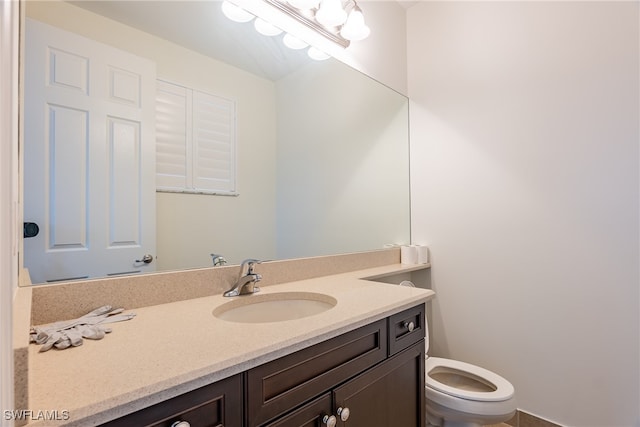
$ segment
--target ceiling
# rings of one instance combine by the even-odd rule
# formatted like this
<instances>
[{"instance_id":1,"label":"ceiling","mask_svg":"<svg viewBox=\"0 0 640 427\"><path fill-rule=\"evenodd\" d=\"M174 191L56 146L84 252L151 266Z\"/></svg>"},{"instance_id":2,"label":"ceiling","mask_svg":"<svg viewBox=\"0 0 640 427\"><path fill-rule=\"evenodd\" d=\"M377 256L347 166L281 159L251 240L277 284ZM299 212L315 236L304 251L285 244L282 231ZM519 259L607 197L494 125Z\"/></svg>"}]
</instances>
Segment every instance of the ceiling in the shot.
<instances>
[{"instance_id":1,"label":"ceiling","mask_svg":"<svg viewBox=\"0 0 640 427\"><path fill-rule=\"evenodd\" d=\"M189 49L220 60L259 76L275 81L283 77L310 61L305 50L297 51L285 47L282 42L282 35L274 37L263 36L255 31L252 23L237 23L229 20L222 14L219 1L172 1L158 0L92 1L69 1L74 5L183 46Z\"/></svg>"}]
</instances>

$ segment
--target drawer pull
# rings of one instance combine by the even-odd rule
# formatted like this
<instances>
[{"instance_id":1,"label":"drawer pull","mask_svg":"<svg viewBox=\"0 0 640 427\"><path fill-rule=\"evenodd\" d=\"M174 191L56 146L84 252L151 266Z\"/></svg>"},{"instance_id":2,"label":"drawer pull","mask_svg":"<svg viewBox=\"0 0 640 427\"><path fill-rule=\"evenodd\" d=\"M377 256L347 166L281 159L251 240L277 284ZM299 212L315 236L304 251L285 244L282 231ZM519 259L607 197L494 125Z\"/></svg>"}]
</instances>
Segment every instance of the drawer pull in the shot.
<instances>
[{"instance_id":1,"label":"drawer pull","mask_svg":"<svg viewBox=\"0 0 640 427\"><path fill-rule=\"evenodd\" d=\"M170 426L173 427L190 427L190 423L186 421L176 421Z\"/></svg>"},{"instance_id":2,"label":"drawer pull","mask_svg":"<svg viewBox=\"0 0 640 427\"><path fill-rule=\"evenodd\" d=\"M407 328L408 328L409 332L413 332L414 328L415 330L415 326L414 322L406 322L406 320L403 324L404 327Z\"/></svg>"},{"instance_id":3,"label":"drawer pull","mask_svg":"<svg viewBox=\"0 0 640 427\"><path fill-rule=\"evenodd\" d=\"M345 407L346 408L339 407L337 410L337 415L339 415L341 420L343 421L347 421L349 417L350 413L350 412L349 408Z\"/></svg>"},{"instance_id":4,"label":"drawer pull","mask_svg":"<svg viewBox=\"0 0 640 427\"><path fill-rule=\"evenodd\" d=\"M337 423L337 420L335 416L331 415L332 416L326 415L325 415L322 420L322 423L328 427L335 427Z\"/></svg>"}]
</instances>

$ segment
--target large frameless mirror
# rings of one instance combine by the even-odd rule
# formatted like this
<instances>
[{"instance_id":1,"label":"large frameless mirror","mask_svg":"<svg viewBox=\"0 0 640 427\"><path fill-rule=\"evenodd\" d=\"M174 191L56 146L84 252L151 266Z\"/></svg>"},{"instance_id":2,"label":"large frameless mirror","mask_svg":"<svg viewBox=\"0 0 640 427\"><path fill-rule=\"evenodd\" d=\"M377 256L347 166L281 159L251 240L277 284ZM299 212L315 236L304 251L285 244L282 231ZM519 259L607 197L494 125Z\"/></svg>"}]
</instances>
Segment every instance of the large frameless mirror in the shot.
<instances>
[{"instance_id":1,"label":"large frameless mirror","mask_svg":"<svg viewBox=\"0 0 640 427\"><path fill-rule=\"evenodd\" d=\"M36 21L121 50L154 63L156 78L234 101L235 105L236 159L236 194L227 196L181 192L152 192L155 249L139 251L126 268L116 268L114 274L150 272L213 266L211 253L222 255L229 264L237 264L248 257L268 260L305 257L380 249L386 244L409 242L410 236L408 98L336 60L312 61L305 53L286 48L281 37L264 37L249 26L229 21L221 12L219 2L185 1L31 1L26 2L27 36L23 47L30 55L29 22ZM31 269L43 263L37 254L51 252L51 237L57 221L62 224L64 208L52 213L53 206L43 202L45 219L35 221L29 203L25 203L24 222L41 222L39 235L24 239L24 266ZM75 278L96 277L92 272L65 271L50 275L45 268L31 279L35 284ZM56 188L46 178L31 179L29 158L25 158L24 192L27 199L34 188ZM90 248L57 247L55 251L66 251L75 267L86 264L79 255ZM30 126L33 107L26 106L25 129ZM32 65L27 58L24 71L27 86ZM148 251L154 257L151 263L138 262ZM93 223L87 221L88 234ZM31 144L26 134L24 145ZM41 161L52 163L50 156ZM67 208L74 204L59 204Z\"/></svg>"}]
</instances>

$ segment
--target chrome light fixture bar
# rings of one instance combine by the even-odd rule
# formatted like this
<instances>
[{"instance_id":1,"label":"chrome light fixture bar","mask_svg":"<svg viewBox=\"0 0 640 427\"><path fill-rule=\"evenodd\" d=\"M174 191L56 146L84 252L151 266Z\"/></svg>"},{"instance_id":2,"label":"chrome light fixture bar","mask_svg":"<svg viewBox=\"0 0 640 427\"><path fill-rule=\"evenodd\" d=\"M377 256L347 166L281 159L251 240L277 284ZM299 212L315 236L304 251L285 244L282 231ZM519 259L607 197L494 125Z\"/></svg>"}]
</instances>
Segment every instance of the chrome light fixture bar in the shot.
<instances>
[{"instance_id":1,"label":"chrome light fixture bar","mask_svg":"<svg viewBox=\"0 0 640 427\"><path fill-rule=\"evenodd\" d=\"M311 28L329 40L345 48L350 47L350 41L341 36L336 27L326 27L319 23L315 18L317 12L315 9L303 10L295 8L285 1L275 0L263 0L267 3L273 6L304 25ZM355 8L355 1L350 0L354 5Z\"/></svg>"},{"instance_id":2,"label":"chrome light fixture bar","mask_svg":"<svg viewBox=\"0 0 640 427\"><path fill-rule=\"evenodd\" d=\"M230 19L237 22L246 23L252 21L257 31L265 36L275 36L285 32L282 42L291 49L302 49L309 47L308 54L312 59L320 60L340 54L339 52L350 46L351 41L361 40L367 37L371 31L365 23L363 15L355 0L224 0L222 6L223 13Z\"/></svg>"}]
</instances>

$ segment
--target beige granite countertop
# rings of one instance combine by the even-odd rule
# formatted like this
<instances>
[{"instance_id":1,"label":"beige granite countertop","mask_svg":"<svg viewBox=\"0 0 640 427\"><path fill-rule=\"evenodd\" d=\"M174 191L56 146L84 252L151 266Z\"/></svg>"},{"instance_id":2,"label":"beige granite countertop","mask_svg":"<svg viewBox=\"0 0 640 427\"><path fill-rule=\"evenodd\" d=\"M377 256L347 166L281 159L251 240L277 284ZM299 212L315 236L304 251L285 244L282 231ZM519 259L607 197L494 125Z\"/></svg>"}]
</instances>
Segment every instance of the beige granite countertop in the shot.
<instances>
[{"instance_id":1,"label":"beige granite countertop","mask_svg":"<svg viewBox=\"0 0 640 427\"><path fill-rule=\"evenodd\" d=\"M29 345L29 406L31 411L57 411L61 418L70 418L62 421L34 421L28 425L96 425L246 370L372 322L415 305L424 303L435 294L430 290L397 286L366 280L409 271L418 268L397 264L387 266L263 287L260 294L295 291L323 293L337 299L336 306L322 313L301 319L274 323L237 323L220 320L211 315L213 310L231 299L216 295L129 310L137 314L133 320L112 324L113 332L100 341L85 340L82 346L61 351L53 350L38 354L39 346ZM253 298L249 295L234 298Z\"/></svg>"}]
</instances>

